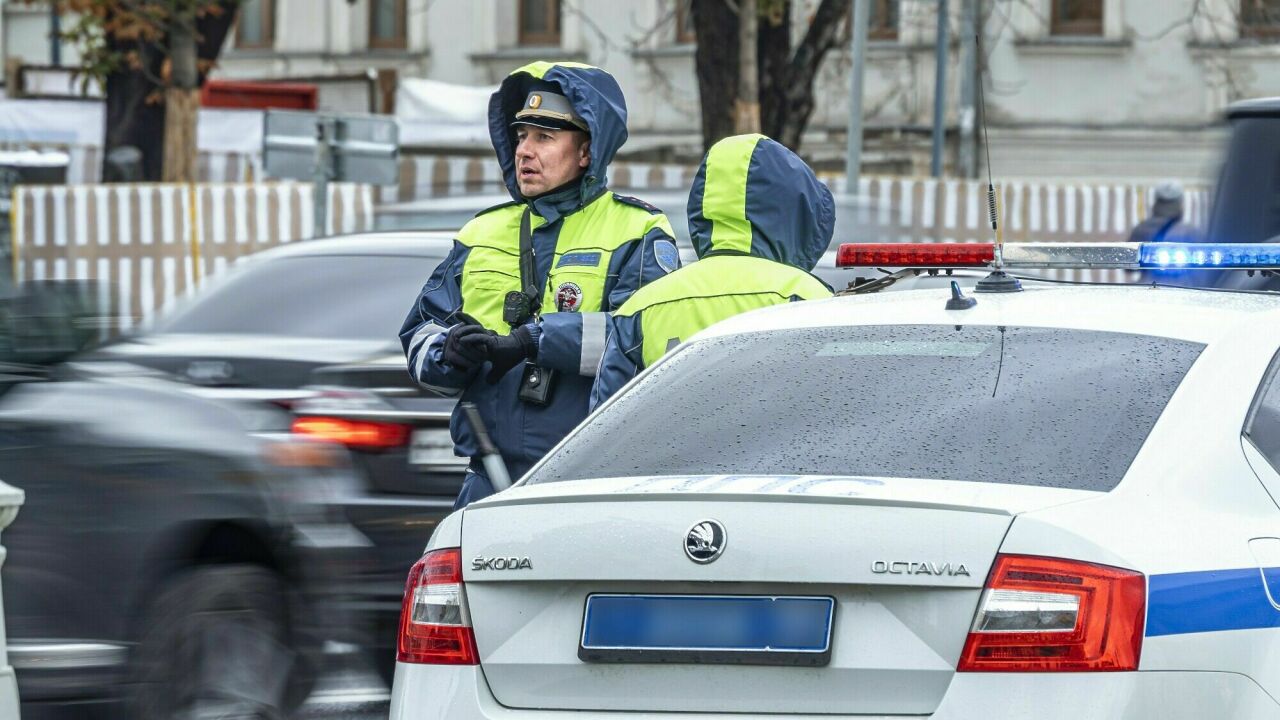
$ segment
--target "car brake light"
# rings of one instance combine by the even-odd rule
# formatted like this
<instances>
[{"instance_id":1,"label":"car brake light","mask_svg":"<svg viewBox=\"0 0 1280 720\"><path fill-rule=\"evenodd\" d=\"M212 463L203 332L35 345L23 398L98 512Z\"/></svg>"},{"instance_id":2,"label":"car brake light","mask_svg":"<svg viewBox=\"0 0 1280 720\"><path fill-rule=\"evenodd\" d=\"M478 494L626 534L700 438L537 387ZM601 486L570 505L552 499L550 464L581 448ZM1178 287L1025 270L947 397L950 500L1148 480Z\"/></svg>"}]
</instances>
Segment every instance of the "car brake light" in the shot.
<instances>
[{"instance_id":1,"label":"car brake light","mask_svg":"<svg viewBox=\"0 0 1280 720\"><path fill-rule=\"evenodd\" d=\"M477 665L479 660L474 634L465 611L460 548L449 548L427 552L410 570L403 600L396 660L405 663L426 664Z\"/></svg>"},{"instance_id":2,"label":"car brake light","mask_svg":"<svg viewBox=\"0 0 1280 720\"><path fill-rule=\"evenodd\" d=\"M836 267L983 267L994 261L994 243L846 243L839 246L836 259Z\"/></svg>"},{"instance_id":3,"label":"car brake light","mask_svg":"<svg viewBox=\"0 0 1280 720\"><path fill-rule=\"evenodd\" d=\"M965 644L956 671L983 672L1130 671L1138 669L1145 615L1146 581L1142 573L1113 567L1063 559L999 554L986 584L977 616Z\"/></svg>"},{"instance_id":4,"label":"car brake light","mask_svg":"<svg viewBox=\"0 0 1280 720\"><path fill-rule=\"evenodd\" d=\"M292 431L298 434L342 444L349 447L375 449L399 447L407 444L412 428L408 425L382 422L349 420L335 417L308 416L296 418L292 424Z\"/></svg>"}]
</instances>

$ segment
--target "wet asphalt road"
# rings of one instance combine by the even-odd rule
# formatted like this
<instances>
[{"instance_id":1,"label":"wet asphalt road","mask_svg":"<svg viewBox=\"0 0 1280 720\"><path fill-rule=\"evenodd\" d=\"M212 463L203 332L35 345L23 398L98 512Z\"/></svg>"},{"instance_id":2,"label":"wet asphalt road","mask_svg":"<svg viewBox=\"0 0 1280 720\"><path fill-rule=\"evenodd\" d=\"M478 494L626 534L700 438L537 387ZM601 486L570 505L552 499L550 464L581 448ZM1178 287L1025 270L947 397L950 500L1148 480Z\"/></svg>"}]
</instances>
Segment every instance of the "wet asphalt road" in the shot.
<instances>
[{"instance_id":1,"label":"wet asphalt road","mask_svg":"<svg viewBox=\"0 0 1280 720\"><path fill-rule=\"evenodd\" d=\"M388 717L389 707L389 700L371 701L337 697L333 698L312 698L293 716L299 720L384 720Z\"/></svg>"},{"instance_id":2,"label":"wet asphalt road","mask_svg":"<svg viewBox=\"0 0 1280 720\"><path fill-rule=\"evenodd\" d=\"M349 669L330 673L319 680L315 690L293 716L297 720L386 720L389 712L389 691L378 676L370 671L358 669Z\"/></svg>"}]
</instances>

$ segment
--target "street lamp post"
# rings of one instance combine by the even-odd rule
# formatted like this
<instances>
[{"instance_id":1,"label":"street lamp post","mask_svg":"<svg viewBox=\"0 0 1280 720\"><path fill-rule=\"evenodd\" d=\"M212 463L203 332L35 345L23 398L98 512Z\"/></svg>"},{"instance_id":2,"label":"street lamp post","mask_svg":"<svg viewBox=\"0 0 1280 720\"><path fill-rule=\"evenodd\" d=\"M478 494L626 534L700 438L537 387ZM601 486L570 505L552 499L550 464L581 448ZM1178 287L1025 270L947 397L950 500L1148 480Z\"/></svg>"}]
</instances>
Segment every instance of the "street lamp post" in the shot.
<instances>
[{"instance_id":1,"label":"street lamp post","mask_svg":"<svg viewBox=\"0 0 1280 720\"><path fill-rule=\"evenodd\" d=\"M851 40L850 104L847 131L846 180L846 194L853 196L857 194L858 181L860 177L863 135L862 107L864 83L864 71L871 0L853 0L853 24Z\"/></svg>"},{"instance_id":2,"label":"street lamp post","mask_svg":"<svg viewBox=\"0 0 1280 720\"><path fill-rule=\"evenodd\" d=\"M943 150L945 145L946 70L948 55L948 14L949 4L948 0L938 0L938 14L936 38L935 85L935 96L933 120L931 165L931 176L941 177L943 169Z\"/></svg>"}]
</instances>

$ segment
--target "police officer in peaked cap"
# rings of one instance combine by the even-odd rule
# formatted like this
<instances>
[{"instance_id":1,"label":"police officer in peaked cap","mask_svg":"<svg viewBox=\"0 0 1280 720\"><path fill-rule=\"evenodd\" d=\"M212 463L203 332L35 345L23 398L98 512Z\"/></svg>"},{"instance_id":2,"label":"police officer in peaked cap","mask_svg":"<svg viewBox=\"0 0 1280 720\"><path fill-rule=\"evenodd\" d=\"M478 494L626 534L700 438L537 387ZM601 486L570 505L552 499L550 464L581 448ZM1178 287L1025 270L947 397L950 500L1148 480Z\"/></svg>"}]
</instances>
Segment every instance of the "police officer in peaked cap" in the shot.
<instances>
[{"instance_id":1,"label":"police officer in peaked cap","mask_svg":"<svg viewBox=\"0 0 1280 720\"><path fill-rule=\"evenodd\" d=\"M679 258L668 219L653 206L607 189L607 167L627 137L625 100L615 79L602 69L577 63L536 62L514 71L489 100L489 131L512 201L480 212L459 231L451 252L426 283L399 331L410 373L419 384L438 393L474 403L512 478L522 474L587 415L592 384L605 344L608 316L645 284L679 268ZM450 423L456 454L473 458L455 507L463 507L494 492L480 459L476 433L457 409Z\"/></svg>"}]
</instances>

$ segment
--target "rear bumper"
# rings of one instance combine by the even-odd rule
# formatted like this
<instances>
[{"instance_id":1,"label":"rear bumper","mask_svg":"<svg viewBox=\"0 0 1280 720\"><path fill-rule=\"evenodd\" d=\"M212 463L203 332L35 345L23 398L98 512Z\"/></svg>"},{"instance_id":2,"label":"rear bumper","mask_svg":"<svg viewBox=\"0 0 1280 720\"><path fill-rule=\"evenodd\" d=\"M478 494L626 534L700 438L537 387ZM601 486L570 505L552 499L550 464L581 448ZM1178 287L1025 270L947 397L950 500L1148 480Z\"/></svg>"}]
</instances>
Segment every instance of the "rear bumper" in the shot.
<instances>
[{"instance_id":1,"label":"rear bumper","mask_svg":"<svg viewBox=\"0 0 1280 720\"><path fill-rule=\"evenodd\" d=\"M1147 720L1151 718L1198 720L1208 717L1228 717L1243 720L1280 717L1280 706L1251 679L1239 674L1207 672L1141 672L1131 673L1059 674L957 674L932 718L936 720L983 719L998 717L1035 717L1044 720L1077 720L1083 716L1100 720ZM500 705L489 690L480 668L397 664L389 720L423 720L446 717L452 720L581 720L582 711L513 710ZM674 720L683 716L703 720L720 716L711 714L592 712L592 718L623 720ZM781 716L732 714L722 717L740 720ZM812 716L786 715L790 718L814 717L829 720L833 715ZM860 720L874 720L873 716L859 715Z\"/></svg>"}]
</instances>

